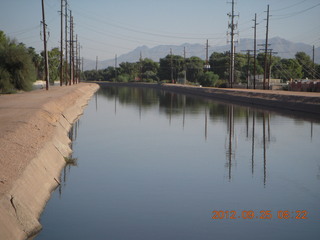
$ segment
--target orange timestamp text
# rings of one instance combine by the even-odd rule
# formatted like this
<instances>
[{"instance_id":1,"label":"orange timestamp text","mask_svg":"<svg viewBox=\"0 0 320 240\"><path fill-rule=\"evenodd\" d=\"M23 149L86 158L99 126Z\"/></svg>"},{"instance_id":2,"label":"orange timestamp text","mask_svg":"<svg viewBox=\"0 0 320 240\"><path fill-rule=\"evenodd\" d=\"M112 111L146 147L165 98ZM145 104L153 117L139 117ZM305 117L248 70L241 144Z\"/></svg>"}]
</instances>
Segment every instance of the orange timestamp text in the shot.
<instances>
[{"instance_id":1,"label":"orange timestamp text","mask_svg":"<svg viewBox=\"0 0 320 240\"><path fill-rule=\"evenodd\" d=\"M232 210L215 210L213 211L212 212L212 219L270 219L274 218L283 219L308 219L307 214L308 216L308 212L305 210L298 210L294 211L284 210L279 210L275 212L273 212L270 210L263 210L259 211L247 210L238 211Z\"/></svg>"}]
</instances>

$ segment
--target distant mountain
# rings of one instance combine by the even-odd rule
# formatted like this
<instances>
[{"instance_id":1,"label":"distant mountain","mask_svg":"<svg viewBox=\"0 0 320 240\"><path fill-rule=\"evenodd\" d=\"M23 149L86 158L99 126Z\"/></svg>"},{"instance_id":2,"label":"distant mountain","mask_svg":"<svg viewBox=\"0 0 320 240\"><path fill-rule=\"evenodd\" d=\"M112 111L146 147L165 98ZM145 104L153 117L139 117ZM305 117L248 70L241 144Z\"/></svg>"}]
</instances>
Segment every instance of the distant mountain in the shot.
<instances>
[{"instance_id":1,"label":"distant mountain","mask_svg":"<svg viewBox=\"0 0 320 240\"><path fill-rule=\"evenodd\" d=\"M160 58L162 58L169 54L171 48L174 55L179 55L183 56L184 46L186 49L186 53L187 57L196 56L205 59L205 44L193 44L185 43L181 45L161 45L150 48L146 46L141 46L128 53L118 56L117 63L126 62L135 62L139 61L140 55L141 53L143 58L149 58L153 60L158 62ZM297 52L304 52L311 56L312 56L312 46L307 44L301 43L296 43L277 37L269 39L269 48L278 53L277 56L284 58L294 58ZM239 43L236 46L236 52L239 52L243 50L253 49L253 39L240 39ZM230 50L230 45L225 45L221 46L213 46L209 48L209 56L214 52L224 52ZM108 59L110 60L99 61L98 66L99 69L103 69L109 66L114 66L115 59ZM84 69L87 70L95 69L96 62L92 60L88 60L84 59ZM320 64L320 48L315 48L315 62ZM266 43L264 39L257 40L257 45ZM264 46L257 46L257 50L262 49Z\"/></svg>"}]
</instances>

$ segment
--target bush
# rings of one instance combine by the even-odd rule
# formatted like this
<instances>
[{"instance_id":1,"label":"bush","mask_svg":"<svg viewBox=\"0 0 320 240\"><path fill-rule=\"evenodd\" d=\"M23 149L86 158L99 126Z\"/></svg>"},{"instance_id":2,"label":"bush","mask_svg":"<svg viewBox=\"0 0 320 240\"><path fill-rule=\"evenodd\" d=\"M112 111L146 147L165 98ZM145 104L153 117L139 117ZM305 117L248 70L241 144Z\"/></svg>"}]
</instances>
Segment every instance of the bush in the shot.
<instances>
[{"instance_id":1,"label":"bush","mask_svg":"<svg viewBox=\"0 0 320 240\"><path fill-rule=\"evenodd\" d=\"M200 85L207 87L214 87L216 82L219 80L219 76L215 74L214 73L209 71L210 72L206 72L201 76L199 81Z\"/></svg>"},{"instance_id":2,"label":"bush","mask_svg":"<svg viewBox=\"0 0 320 240\"><path fill-rule=\"evenodd\" d=\"M16 90L23 90L27 91L32 89L32 84L36 79L36 74L35 67L33 63L32 58L27 49L23 44L17 44L9 39L4 39L2 36L0 44L0 92L13 92Z\"/></svg>"}]
</instances>

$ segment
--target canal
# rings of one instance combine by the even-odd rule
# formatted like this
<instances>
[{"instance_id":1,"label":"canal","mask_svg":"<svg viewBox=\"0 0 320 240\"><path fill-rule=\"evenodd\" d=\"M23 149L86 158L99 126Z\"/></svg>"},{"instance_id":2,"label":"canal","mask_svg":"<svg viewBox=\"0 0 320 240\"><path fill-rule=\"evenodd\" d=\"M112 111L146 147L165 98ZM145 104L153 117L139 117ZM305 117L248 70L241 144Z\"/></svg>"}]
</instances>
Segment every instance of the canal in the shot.
<instances>
[{"instance_id":1,"label":"canal","mask_svg":"<svg viewBox=\"0 0 320 240\"><path fill-rule=\"evenodd\" d=\"M54 191L40 219L43 229L35 239L40 240L92 239L97 240L147 240L195 239L199 240L220 239L320 239L320 159L319 155L320 139L320 121L294 117L272 112L152 89L120 87L109 87L100 89L90 101L83 115L74 125L70 135L73 140L73 162L67 165L61 173L61 186Z\"/></svg>"}]
</instances>

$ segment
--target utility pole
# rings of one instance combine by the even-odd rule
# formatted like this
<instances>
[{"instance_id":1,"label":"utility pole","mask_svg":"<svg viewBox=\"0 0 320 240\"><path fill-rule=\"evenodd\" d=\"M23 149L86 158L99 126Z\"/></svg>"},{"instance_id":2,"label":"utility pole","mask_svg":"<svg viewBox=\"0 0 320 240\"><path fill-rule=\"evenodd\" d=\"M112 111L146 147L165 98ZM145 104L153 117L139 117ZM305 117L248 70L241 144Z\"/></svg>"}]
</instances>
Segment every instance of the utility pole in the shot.
<instances>
[{"instance_id":1,"label":"utility pole","mask_svg":"<svg viewBox=\"0 0 320 240\"><path fill-rule=\"evenodd\" d=\"M68 85L68 78L69 80L68 73L68 5L67 0L65 0L65 84Z\"/></svg>"},{"instance_id":2,"label":"utility pole","mask_svg":"<svg viewBox=\"0 0 320 240\"><path fill-rule=\"evenodd\" d=\"M171 82L174 83L173 74L173 59L172 48L170 48L170 58L171 72Z\"/></svg>"},{"instance_id":3,"label":"utility pole","mask_svg":"<svg viewBox=\"0 0 320 240\"><path fill-rule=\"evenodd\" d=\"M44 38L43 36L44 45L44 49L45 67L45 74L46 90L50 89L49 88L49 78L48 59L47 44L46 31L45 14L44 4L44 0L42 0L42 16L43 32Z\"/></svg>"},{"instance_id":4,"label":"utility pole","mask_svg":"<svg viewBox=\"0 0 320 240\"><path fill-rule=\"evenodd\" d=\"M69 39L70 57L69 64L70 62L70 75L69 84L70 86L73 79L73 21L72 12L70 9L70 35Z\"/></svg>"},{"instance_id":5,"label":"utility pole","mask_svg":"<svg viewBox=\"0 0 320 240\"><path fill-rule=\"evenodd\" d=\"M61 0L61 27L60 44L60 86L62 86L63 82L63 1L65 0Z\"/></svg>"},{"instance_id":6,"label":"utility pole","mask_svg":"<svg viewBox=\"0 0 320 240\"><path fill-rule=\"evenodd\" d=\"M272 54L276 54L279 52L273 52L273 49L268 49L269 53L269 57L268 72L268 88L269 90L270 82L271 75L272 63Z\"/></svg>"},{"instance_id":7,"label":"utility pole","mask_svg":"<svg viewBox=\"0 0 320 240\"><path fill-rule=\"evenodd\" d=\"M264 72L263 89L265 90L266 88L265 83L266 85L266 80L268 68L267 60L268 50L268 39L269 23L269 5L267 5L267 17L266 30L266 34L265 51L265 55Z\"/></svg>"},{"instance_id":8,"label":"utility pole","mask_svg":"<svg viewBox=\"0 0 320 240\"><path fill-rule=\"evenodd\" d=\"M257 47L256 41L256 37L257 21L257 14L255 13L254 25L253 29L254 27L254 68L253 72L254 70L253 76L254 74L253 85L253 89L257 88L256 87L256 45Z\"/></svg>"},{"instance_id":9,"label":"utility pole","mask_svg":"<svg viewBox=\"0 0 320 240\"><path fill-rule=\"evenodd\" d=\"M78 45L78 82L76 83L80 83L81 75L81 46L79 42Z\"/></svg>"},{"instance_id":10,"label":"utility pole","mask_svg":"<svg viewBox=\"0 0 320 240\"><path fill-rule=\"evenodd\" d=\"M235 31L237 27L237 24L235 24L234 19L236 16L240 16L234 14L234 0L232 0L231 5L232 3L232 10L231 14L229 13L228 15L231 19L231 23L228 24L228 28L230 28L231 43L230 60L230 66L229 83L229 87L233 87L234 80L235 64L235 50L234 43L235 43L234 39Z\"/></svg>"},{"instance_id":11,"label":"utility pole","mask_svg":"<svg viewBox=\"0 0 320 240\"><path fill-rule=\"evenodd\" d=\"M76 45L75 48L76 46L75 61L75 79L74 83L76 83L77 85L78 81L78 75L79 77L78 70L79 70L78 65L78 36L76 33L76 42L75 40Z\"/></svg>"},{"instance_id":12,"label":"utility pole","mask_svg":"<svg viewBox=\"0 0 320 240\"><path fill-rule=\"evenodd\" d=\"M71 47L72 53L72 84L75 84L75 74L76 76L75 69L75 49L74 42L75 44L74 37L74 21L73 16L71 16L72 24L72 32L71 43L72 49Z\"/></svg>"},{"instance_id":13,"label":"utility pole","mask_svg":"<svg viewBox=\"0 0 320 240\"><path fill-rule=\"evenodd\" d=\"M186 48L184 45L184 75L183 84L186 84L186 73L187 69L186 62Z\"/></svg>"},{"instance_id":14,"label":"utility pole","mask_svg":"<svg viewBox=\"0 0 320 240\"><path fill-rule=\"evenodd\" d=\"M96 56L96 73L98 70L98 56Z\"/></svg>"},{"instance_id":15,"label":"utility pole","mask_svg":"<svg viewBox=\"0 0 320 240\"><path fill-rule=\"evenodd\" d=\"M81 70L82 74L83 72L84 68L83 70L84 62L84 57L82 57L82 61Z\"/></svg>"},{"instance_id":16,"label":"utility pole","mask_svg":"<svg viewBox=\"0 0 320 240\"><path fill-rule=\"evenodd\" d=\"M204 68L205 68L205 71L208 71L210 69L209 60L208 51L209 53L209 47L208 40L207 38L206 45L206 49L205 47L206 51L206 60Z\"/></svg>"},{"instance_id":17,"label":"utility pole","mask_svg":"<svg viewBox=\"0 0 320 240\"><path fill-rule=\"evenodd\" d=\"M313 71L312 76L314 80L315 78L315 71L316 73L315 64L315 47L313 44L313 53L312 57L313 65Z\"/></svg>"},{"instance_id":18,"label":"utility pole","mask_svg":"<svg viewBox=\"0 0 320 240\"><path fill-rule=\"evenodd\" d=\"M249 87L250 71L249 66L250 68L250 52L254 51L253 52L255 51L253 50L242 50L243 52L247 52L247 90Z\"/></svg>"},{"instance_id":19,"label":"utility pole","mask_svg":"<svg viewBox=\"0 0 320 240\"><path fill-rule=\"evenodd\" d=\"M117 82L117 53L115 56L115 79Z\"/></svg>"}]
</instances>

